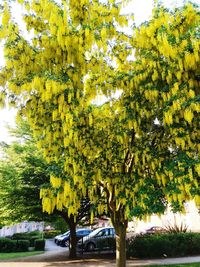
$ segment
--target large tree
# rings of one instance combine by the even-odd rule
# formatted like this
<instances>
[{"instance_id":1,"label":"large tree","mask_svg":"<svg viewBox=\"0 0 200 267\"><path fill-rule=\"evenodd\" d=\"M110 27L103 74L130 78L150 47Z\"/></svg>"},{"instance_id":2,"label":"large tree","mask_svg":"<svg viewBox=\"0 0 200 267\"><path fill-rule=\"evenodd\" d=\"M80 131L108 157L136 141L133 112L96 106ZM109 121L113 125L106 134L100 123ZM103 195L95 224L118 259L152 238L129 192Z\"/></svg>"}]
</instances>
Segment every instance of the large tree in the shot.
<instances>
[{"instance_id":1,"label":"large tree","mask_svg":"<svg viewBox=\"0 0 200 267\"><path fill-rule=\"evenodd\" d=\"M9 20L9 8L5 5L1 34L5 40L6 67L1 72L2 84L10 93L11 100L22 104L22 112L26 115L39 139L38 144L43 147L45 156L49 161L55 161L63 164L62 172L52 176L51 181L57 191L57 197L47 189L43 189L41 193L45 210L52 212L54 208L63 209L67 204L69 213L75 215L81 203L77 200L77 191L84 195L88 192L92 202L96 203L99 213L108 210L116 231L117 252L116 257L118 267L125 267L125 236L128 219L130 215L142 216L153 213L161 213L169 202L176 209L181 210L184 201L194 197L198 203L199 185L198 133L199 89L199 17L198 8L190 4L182 8L169 11L160 6L154 9L151 20L135 29L133 35L128 38L117 28L118 24L123 25L126 21L119 13L119 8L115 1L71 1L58 4L52 1L26 1L27 11L25 18L27 29L34 29L34 36L31 41L25 40L12 20ZM91 101L100 93L109 98L108 102L101 106L92 105ZM117 99L112 96L119 89L121 94Z\"/></svg>"}]
</instances>

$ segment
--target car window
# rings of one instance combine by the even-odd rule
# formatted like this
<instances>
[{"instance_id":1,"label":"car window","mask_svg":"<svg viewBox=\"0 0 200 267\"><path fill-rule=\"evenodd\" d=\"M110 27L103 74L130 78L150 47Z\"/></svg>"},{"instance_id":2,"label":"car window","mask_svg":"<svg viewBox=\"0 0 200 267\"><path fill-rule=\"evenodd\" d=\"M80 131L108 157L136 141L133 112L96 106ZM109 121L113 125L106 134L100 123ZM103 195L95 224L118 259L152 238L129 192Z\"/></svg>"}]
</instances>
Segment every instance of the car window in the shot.
<instances>
[{"instance_id":1,"label":"car window","mask_svg":"<svg viewBox=\"0 0 200 267\"><path fill-rule=\"evenodd\" d=\"M110 230L110 235L115 235L115 231L112 227Z\"/></svg>"},{"instance_id":2,"label":"car window","mask_svg":"<svg viewBox=\"0 0 200 267\"><path fill-rule=\"evenodd\" d=\"M102 230L97 234L98 238L99 236L103 236L104 234L104 230Z\"/></svg>"},{"instance_id":3,"label":"car window","mask_svg":"<svg viewBox=\"0 0 200 267\"><path fill-rule=\"evenodd\" d=\"M98 236L108 236L109 234L109 229L104 229L100 231L97 235Z\"/></svg>"}]
</instances>

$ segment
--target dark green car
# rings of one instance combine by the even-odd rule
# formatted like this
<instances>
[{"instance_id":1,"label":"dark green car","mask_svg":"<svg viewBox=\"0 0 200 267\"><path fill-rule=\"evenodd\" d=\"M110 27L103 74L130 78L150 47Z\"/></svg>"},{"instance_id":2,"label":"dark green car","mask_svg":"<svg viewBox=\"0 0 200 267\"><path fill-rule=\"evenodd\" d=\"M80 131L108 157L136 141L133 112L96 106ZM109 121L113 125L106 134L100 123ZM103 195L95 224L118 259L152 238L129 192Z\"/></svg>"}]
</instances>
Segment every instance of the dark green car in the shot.
<instances>
[{"instance_id":1,"label":"dark green car","mask_svg":"<svg viewBox=\"0 0 200 267\"><path fill-rule=\"evenodd\" d=\"M105 250L114 250L115 248L115 232L114 228L110 227L106 227L102 228L99 228L90 233L89 235L84 237L78 241L78 250L86 251Z\"/></svg>"}]
</instances>

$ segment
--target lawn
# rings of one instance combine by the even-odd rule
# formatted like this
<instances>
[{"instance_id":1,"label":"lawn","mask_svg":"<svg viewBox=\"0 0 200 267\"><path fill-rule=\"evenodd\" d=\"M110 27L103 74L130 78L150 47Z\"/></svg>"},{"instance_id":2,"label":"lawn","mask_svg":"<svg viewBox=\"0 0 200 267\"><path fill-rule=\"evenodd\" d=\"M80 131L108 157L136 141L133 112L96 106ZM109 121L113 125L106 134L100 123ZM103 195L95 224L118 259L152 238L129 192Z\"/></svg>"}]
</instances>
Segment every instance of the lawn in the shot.
<instances>
[{"instance_id":1,"label":"lawn","mask_svg":"<svg viewBox=\"0 0 200 267\"><path fill-rule=\"evenodd\" d=\"M1 260L14 259L20 257L32 256L44 253L44 251L30 251L28 252L21 252L5 253L0 253L0 262Z\"/></svg>"},{"instance_id":2,"label":"lawn","mask_svg":"<svg viewBox=\"0 0 200 267\"><path fill-rule=\"evenodd\" d=\"M200 263L189 263L185 264L177 264L163 265L149 265L149 267L171 267L169 266L174 267L200 267Z\"/></svg>"}]
</instances>

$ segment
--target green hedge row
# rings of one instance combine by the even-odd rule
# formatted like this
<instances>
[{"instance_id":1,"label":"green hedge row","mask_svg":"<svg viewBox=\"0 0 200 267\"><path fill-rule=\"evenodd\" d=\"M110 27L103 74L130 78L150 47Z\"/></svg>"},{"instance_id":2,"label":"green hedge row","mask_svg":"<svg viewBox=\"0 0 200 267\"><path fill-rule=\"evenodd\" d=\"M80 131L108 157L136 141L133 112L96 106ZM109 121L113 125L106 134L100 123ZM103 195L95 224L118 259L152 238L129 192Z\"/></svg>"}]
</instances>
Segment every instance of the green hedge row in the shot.
<instances>
[{"instance_id":1,"label":"green hedge row","mask_svg":"<svg viewBox=\"0 0 200 267\"><path fill-rule=\"evenodd\" d=\"M162 257L164 256L171 257L183 256L196 255L200 254L200 233L176 233L172 234L152 235L137 236L133 237L128 240L127 249L127 253L129 257L149 258Z\"/></svg>"},{"instance_id":2,"label":"green hedge row","mask_svg":"<svg viewBox=\"0 0 200 267\"><path fill-rule=\"evenodd\" d=\"M30 247L34 247L35 241L35 240L40 239L41 239L42 235L42 233L38 231L33 231L35 232L25 233L17 233L12 236L12 239L15 240L28 240L30 243Z\"/></svg>"},{"instance_id":3,"label":"green hedge row","mask_svg":"<svg viewBox=\"0 0 200 267\"><path fill-rule=\"evenodd\" d=\"M45 240L43 239L36 239L34 240L34 244L32 245L29 240L15 240L8 238L0 238L0 253L7 252L23 252L28 251L30 246L34 247L36 251L41 251L45 249Z\"/></svg>"},{"instance_id":4,"label":"green hedge row","mask_svg":"<svg viewBox=\"0 0 200 267\"><path fill-rule=\"evenodd\" d=\"M29 245L30 247L30 242L27 240L12 240L8 238L0 238L0 253L5 252L23 252L28 251Z\"/></svg>"}]
</instances>

